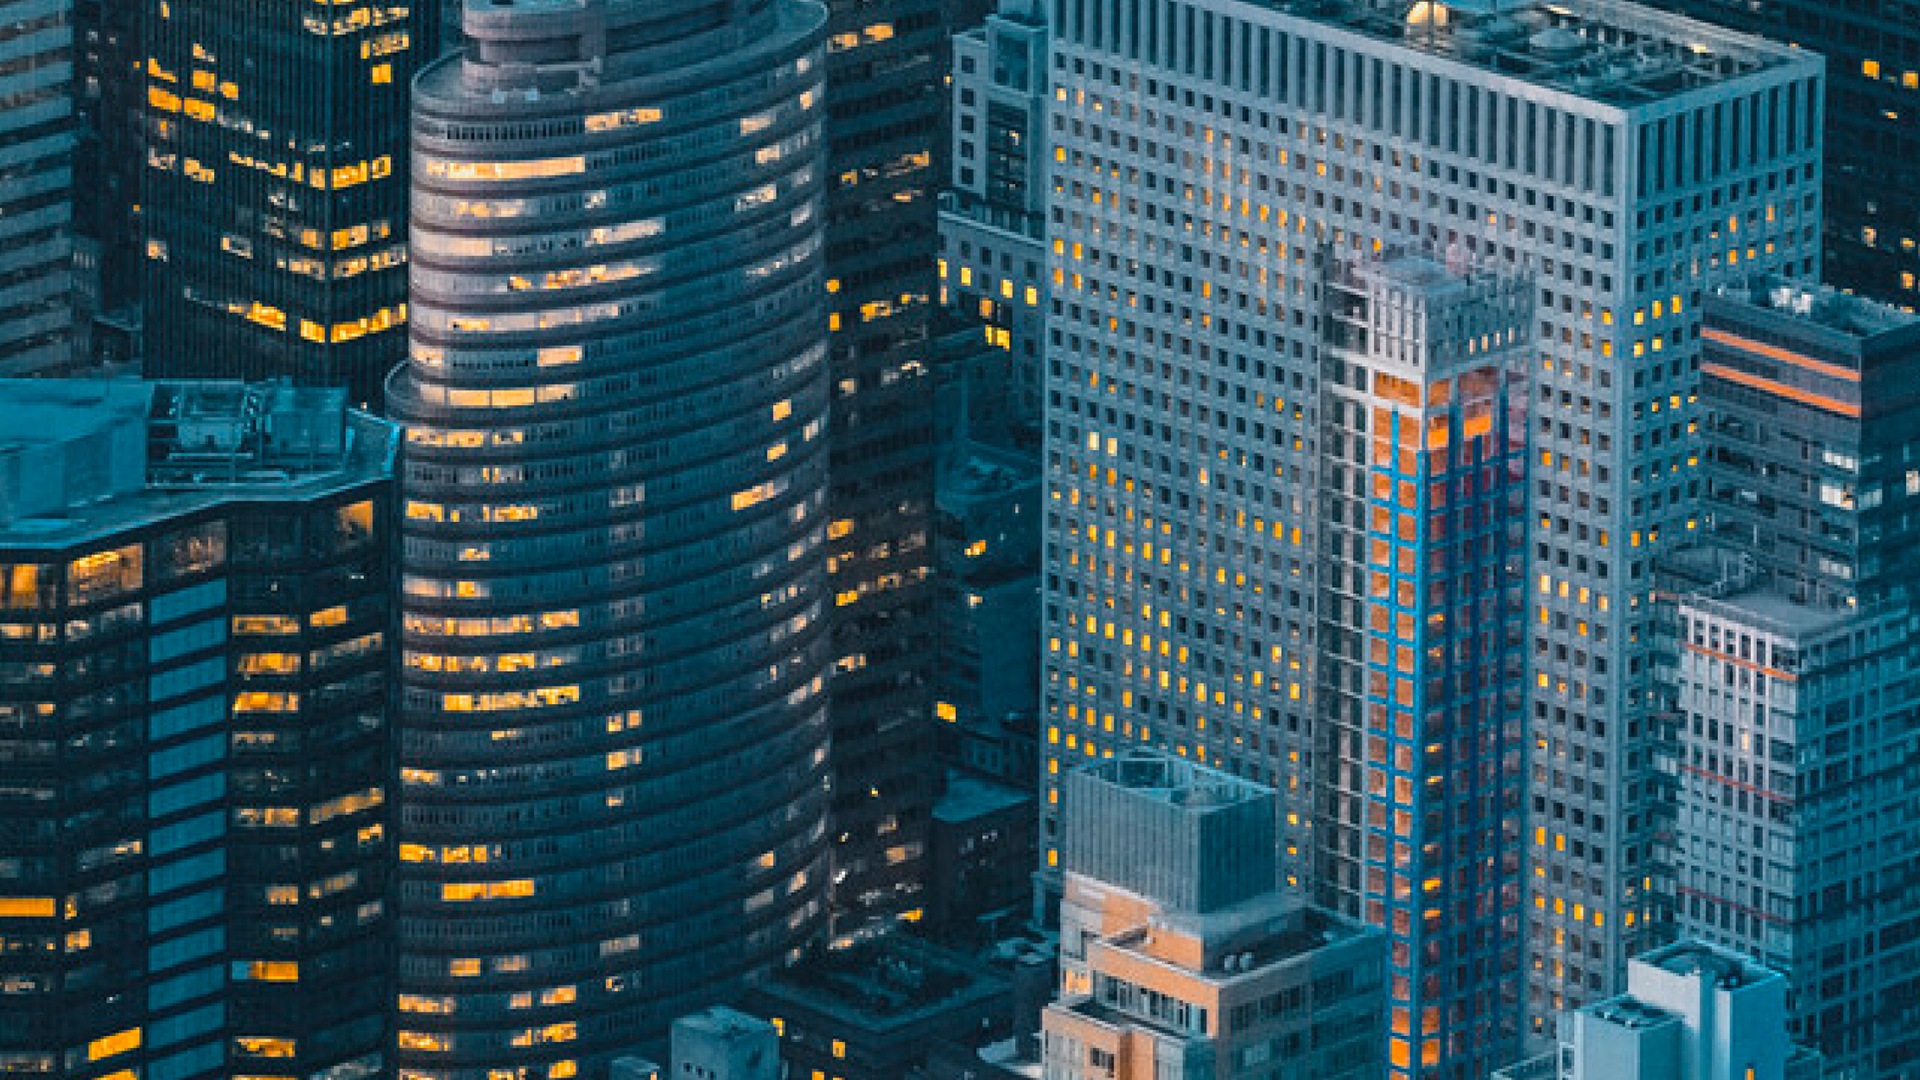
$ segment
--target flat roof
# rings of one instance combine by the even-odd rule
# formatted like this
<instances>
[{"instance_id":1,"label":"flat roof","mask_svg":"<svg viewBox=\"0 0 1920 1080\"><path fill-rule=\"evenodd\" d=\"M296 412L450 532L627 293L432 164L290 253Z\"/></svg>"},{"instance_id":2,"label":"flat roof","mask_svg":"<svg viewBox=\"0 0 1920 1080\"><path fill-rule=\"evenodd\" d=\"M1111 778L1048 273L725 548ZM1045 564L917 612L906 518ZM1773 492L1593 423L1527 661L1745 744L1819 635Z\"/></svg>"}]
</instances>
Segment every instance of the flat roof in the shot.
<instances>
[{"instance_id":1,"label":"flat roof","mask_svg":"<svg viewBox=\"0 0 1920 1080\"><path fill-rule=\"evenodd\" d=\"M348 407L344 391L296 387L284 382L77 380L0 380L0 414L16 420L0 444L0 507L19 508L15 516L0 516L0 548L49 549L74 546L229 502L311 500L392 475L399 429L392 423Z\"/></svg>"},{"instance_id":2,"label":"flat roof","mask_svg":"<svg viewBox=\"0 0 1920 1080\"><path fill-rule=\"evenodd\" d=\"M797 1007L825 1014L878 1035L958 1009L971 1008L1008 992L1008 984L998 974L957 953L897 933L814 956L766 980L755 991L776 1008Z\"/></svg>"},{"instance_id":3,"label":"flat roof","mask_svg":"<svg viewBox=\"0 0 1920 1080\"><path fill-rule=\"evenodd\" d=\"M1732 303L1777 314L1850 337L1868 339L1920 326L1920 315L1842 291L1831 286L1813 282L1787 280L1770 276L1761 276L1747 281L1723 284L1714 291L1714 296Z\"/></svg>"},{"instance_id":4,"label":"flat roof","mask_svg":"<svg viewBox=\"0 0 1920 1080\"><path fill-rule=\"evenodd\" d=\"M1154 750L1133 750L1085 767L1083 773L1104 782L1171 805L1196 808L1233 805L1270 799L1274 795L1271 789L1223 772Z\"/></svg>"},{"instance_id":5,"label":"flat roof","mask_svg":"<svg viewBox=\"0 0 1920 1080\"><path fill-rule=\"evenodd\" d=\"M1205 971L1193 971L1185 965L1179 967L1210 981L1225 981L1319 953L1323 950L1375 934L1375 930L1309 904L1292 895L1275 891L1208 912L1173 911L1157 913L1146 922L1101 939L1100 944L1115 951L1170 964L1156 943L1160 933L1169 933L1198 940L1207 959Z\"/></svg>"},{"instance_id":6,"label":"flat roof","mask_svg":"<svg viewBox=\"0 0 1920 1080\"><path fill-rule=\"evenodd\" d=\"M1015 788L956 771L948 770L946 791L933 807L932 814L935 819L950 823L977 819L993 813L1032 803L1034 799L1032 795Z\"/></svg>"},{"instance_id":7,"label":"flat roof","mask_svg":"<svg viewBox=\"0 0 1920 1080\"><path fill-rule=\"evenodd\" d=\"M1753 962L1741 954L1701 941L1683 940L1635 957L1635 962L1675 974L1701 977L1720 987L1732 987L1779 978L1779 974L1771 969Z\"/></svg>"},{"instance_id":8,"label":"flat roof","mask_svg":"<svg viewBox=\"0 0 1920 1080\"><path fill-rule=\"evenodd\" d=\"M1246 0L1251 4L1339 29L1620 108L1665 100L1788 64L1820 65L1817 54L1618 0L1581 0L1580 4L1492 0L1469 0L1451 5L1414 0Z\"/></svg>"},{"instance_id":9,"label":"flat roof","mask_svg":"<svg viewBox=\"0 0 1920 1080\"><path fill-rule=\"evenodd\" d=\"M1803 639L1844 624L1861 613L1856 610L1812 605L1797 600L1772 585L1762 583L1739 588L1718 597L1692 593L1683 598L1683 605L1726 620L1751 624L1761 630L1797 639Z\"/></svg>"}]
</instances>

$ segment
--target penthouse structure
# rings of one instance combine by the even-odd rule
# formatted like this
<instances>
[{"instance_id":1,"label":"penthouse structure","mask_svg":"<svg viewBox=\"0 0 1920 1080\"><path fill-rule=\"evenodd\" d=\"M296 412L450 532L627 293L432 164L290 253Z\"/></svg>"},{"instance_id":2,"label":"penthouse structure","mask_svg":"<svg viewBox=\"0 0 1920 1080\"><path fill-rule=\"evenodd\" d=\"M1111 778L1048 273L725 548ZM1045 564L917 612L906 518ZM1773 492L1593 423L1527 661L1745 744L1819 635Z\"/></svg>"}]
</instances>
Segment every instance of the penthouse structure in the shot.
<instances>
[{"instance_id":1,"label":"penthouse structure","mask_svg":"<svg viewBox=\"0 0 1920 1080\"><path fill-rule=\"evenodd\" d=\"M1048 353L1046 647L1043 705L1043 861L1059 863L1059 773L1123 745L1156 744L1278 788L1282 880L1314 886L1317 831L1360 824L1323 817L1315 791L1335 731L1359 727L1358 698L1331 694L1323 602L1339 554L1318 514L1330 435L1324 367L1329 265L1408 243L1533 280L1527 536L1527 855L1535 864L1526 922L1529 1031L1545 1033L1555 1013L1613 991L1666 912L1648 821L1657 792L1649 746L1652 556L1684 538L1699 480L1691 445L1701 300L1716 283L1767 267L1818 269L1821 64L1811 55L1624 4L1382 8L1361 3L1257 4L1225 0L1057 0L1050 12L1054 97ZM1338 879L1316 883L1323 898L1354 886ZM1395 1077L1420 1074L1409 1047ZM1350 764L1386 770L1392 761L1371 756Z\"/></svg>"},{"instance_id":2,"label":"penthouse structure","mask_svg":"<svg viewBox=\"0 0 1920 1080\"><path fill-rule=\"evenodd\" d=\"M465 50L428 68L416 85L412 359L388 395L409 430L401 567L400 1075L415 1080L512 1075L603 1078L621 1055L663 1056L670 1020L725 996L801 949L823 929L827 880L826 319L822 256L824 11L797 0L591 2L465 6Z\"/></svg>"},{"instance_id":3,"label":"penthouse structure","mask_svg":"<svg viewBox=\"0 0 1920 1080\"><path fill-rule=\"evenodd\" d=\"M1684 940L1630 961L1628 991L1572 1013L1558 1052L1494 1072L1493 1080L1812 1080L1821 1075L1819 1057L1789 1042L1784 1025L1786 987L1781 975L1734 952Z\"/></svg>"},{"instance_id":4,"label":"penthouse structure","mask_svg":"<svg viewBox=\"0 0 1920 1080\"><path fill-rule=\"evenodd\" d=\"M391 735L388 725L392 473L399 435L389 424L344 408L344 390L297 390L284 384L25 381L0 383L0 407L11 420L0 445L0 941L0 1077L208 1079L274 1073L366 1079L391 1074Z\"/></svg>"}]
</instances>

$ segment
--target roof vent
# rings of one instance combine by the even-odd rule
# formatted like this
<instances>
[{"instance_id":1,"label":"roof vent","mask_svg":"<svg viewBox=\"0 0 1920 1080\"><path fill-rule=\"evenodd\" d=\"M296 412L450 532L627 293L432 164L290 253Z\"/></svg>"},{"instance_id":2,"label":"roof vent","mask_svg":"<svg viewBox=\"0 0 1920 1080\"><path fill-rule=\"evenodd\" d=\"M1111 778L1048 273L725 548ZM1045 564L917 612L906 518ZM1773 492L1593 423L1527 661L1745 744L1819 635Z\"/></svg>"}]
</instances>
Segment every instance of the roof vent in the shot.
<instances>
[{"instance_id":1,"label":"roof vent","mask_svg":"<svg viewBox=\"0 0 1920 1080\"><path fill-rule=\"evenodd\" d=\"M1529 49L1536 55L1549 62L1562 63L1576 59L1587 51L1589 43L1585 37L1570 29L1563 27L1552 27L1534 34L1528 41Z\"/></svg>"}]
</instances>

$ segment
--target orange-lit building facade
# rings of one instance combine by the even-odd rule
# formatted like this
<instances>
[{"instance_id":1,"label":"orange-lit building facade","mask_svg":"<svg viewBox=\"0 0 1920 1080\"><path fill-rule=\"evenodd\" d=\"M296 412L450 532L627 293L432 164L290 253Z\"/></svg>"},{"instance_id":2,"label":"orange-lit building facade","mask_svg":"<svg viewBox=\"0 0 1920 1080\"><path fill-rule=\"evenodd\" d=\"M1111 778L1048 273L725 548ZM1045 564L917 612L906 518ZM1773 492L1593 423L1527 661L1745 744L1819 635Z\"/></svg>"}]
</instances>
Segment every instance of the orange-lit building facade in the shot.
<instances>
[{"instance_id":1,"label":"orange-lit building facade","mask_svg":"<svg viewBox=\"0 0 1920 1080\"><path fill-rule=\"evenodd\" d=\"M1322 578L1323 692L1318 887L1320 901L1388 934L1389 1076L1478 1080L1520 1050L1522 933L1523 663L1526 352L1532 341L1533 296L1528 281L1445 266L1419 256L1391 253L1379 259L1337 266L1328 277L1322 380L1321 527L1331 559Z\"/></svg>"}]
</instances>

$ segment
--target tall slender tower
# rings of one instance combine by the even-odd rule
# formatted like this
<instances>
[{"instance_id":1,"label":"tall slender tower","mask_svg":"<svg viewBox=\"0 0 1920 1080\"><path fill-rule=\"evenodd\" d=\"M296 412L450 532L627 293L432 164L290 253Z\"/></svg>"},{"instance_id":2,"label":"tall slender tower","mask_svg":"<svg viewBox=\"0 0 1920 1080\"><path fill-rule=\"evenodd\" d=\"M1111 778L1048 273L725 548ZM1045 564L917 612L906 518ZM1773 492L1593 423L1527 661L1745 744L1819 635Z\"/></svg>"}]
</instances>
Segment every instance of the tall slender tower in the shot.
<instances>
[{"instance_id":1,"label":"tall slender tower","mask_svg":"<svg viewBox=\"0 0 1920 1080\"><path fill-rule=\"evenodd\" d=\"M934 653L930 534L936 455L929 331L935 276L937 160L943 121L942 62L946 50L941 0L829 0L830 184L826 213L833 380L830 570L835 601L834 759L835 903L839 928L856 928L922 908L921 885L934 791L930 672Z\"/></svg>"},{"instance_id":2,"label":"tall slender tower","mask_svg":"<svg viewBox=\"0 0 1920 1080\"><path fill-rule=\"evenodd\" d=\"M663 1049L669 1023L799 950L822 924L828 832L825 581L827 356L822 255L823 10L797 0L581 0L467 6L464 53L429 68L416 85L412 358L388 399L410 430L404 482L399 1045L402 1077L602 1077L618 1054Z\"/></svg>"},{"instance_id":3,"label":"tall slender tower","mask_svg":"<svg viewBox=\"0 0 1920 1080\"><path fill-rule=\"evenodd\" d=\"M291 377L302 383L347 386L357 401L371 401L404 352L406 310L407 100L409 82L438 35L435 0L405 5L361 1L323 5L198 0L146 0L142 25L146 155L142 218L147 232L143 343L148 374L170 377Z\"/></svg>"},{"instance_id":4,"label":"tall slender tower","mask_svg":"<svg viewBox=\"0 0 1920 1080\"><path fill-rule=\"evenodd\" d=\"M1535 307L1530 278L1473 272L1396 252L1377 260L1342 263L1326 279L1320 410L1322 549L1328 553L1320 596L1326 754L1320 755L1317 872L1322 893L1341 909L1391 931L1386 990L1395 1033L1446 1034L1421 1050L1427 1075L1481 1077L1518 1054L1523 925L1520 835L1523 791L1526 366Z\"/></svg>"}]
</instances>

